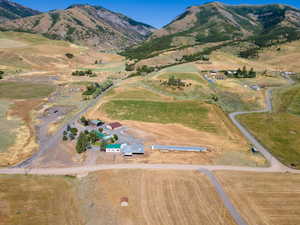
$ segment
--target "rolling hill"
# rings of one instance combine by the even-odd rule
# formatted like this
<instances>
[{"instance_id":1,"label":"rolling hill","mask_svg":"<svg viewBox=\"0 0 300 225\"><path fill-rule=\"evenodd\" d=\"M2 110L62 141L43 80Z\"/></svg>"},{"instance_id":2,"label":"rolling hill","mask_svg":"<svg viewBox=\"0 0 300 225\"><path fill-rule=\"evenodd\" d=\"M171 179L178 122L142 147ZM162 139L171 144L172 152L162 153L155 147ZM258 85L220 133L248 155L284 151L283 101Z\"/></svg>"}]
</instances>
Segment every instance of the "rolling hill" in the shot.
<instances>
[{"instance_id":1,"label":"rolling hill","mask_svg":"<svg viewBox=\"0 0 300 225\"><path fill-rule=\"evenodd\" d=\"M21 18L36 15L41 13L39 11L28 8L21 5L8 0L0 0L0 22L1 22L9 20Z\"/></svg>"},{"instance_id":2,"label":"rolling hill","mask_svg":"<svg viewBox=\"0 0 300 225\"><path fill-rule=\"evenodd\" d=\"M64 10L56 10L38 15L5 22L0 25L1 30L5 30L22 31L42 34L53 39L58 39L70 41L75 43L89 46L104 50L110 49L121 49L138 43L146 39L152 32L154 28L146 24L134 20L121 14L113 12L99 6L86 5L76 4L78 5L73 5Z\"/></svg>"},{"instance_id":3,"label":"rolling hill","mask_svg":"<svg viewBox=\"0 0 300 225\"><path fill-rule=\"evenodd\" d=\"M217 2L213 2L198 6L189 7L184 13L180 15L170 23L159 30L155 31L149 40L136 48L127 50L124 55L130 58L139 59L148 58L161 52L166 50L175 49L210 43L218 43L223 44L227 42L246 42L250 43L251 47L246 49L241 54L246 57L255 55L257 49L288 41L300 39L300 10L294 8L286 5L275 4L267 5L229 5Z\"/></svg>"}]
</instances>

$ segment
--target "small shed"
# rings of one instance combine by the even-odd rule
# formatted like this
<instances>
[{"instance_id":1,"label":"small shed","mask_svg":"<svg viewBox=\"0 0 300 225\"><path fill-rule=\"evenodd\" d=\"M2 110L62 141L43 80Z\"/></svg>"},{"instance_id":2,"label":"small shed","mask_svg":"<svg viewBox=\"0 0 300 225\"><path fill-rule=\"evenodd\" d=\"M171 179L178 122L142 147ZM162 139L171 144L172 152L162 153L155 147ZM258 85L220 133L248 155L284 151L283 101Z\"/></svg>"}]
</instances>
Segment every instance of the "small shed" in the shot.
<instances>
[{"instance_id":1,"label":"small shed","mask_svg":"<svg viewBox=\"0 0 300 225\"><path fill-rule=\"evenodd\" d=\"M122 127L122 124L118 122L114 122L107 125L108 130L109 129L112 130Z\"/></svg>"},{"instance_id":2,"label":"small shed","mask_svg":"<svg viewBox=\"0 0 300 225\"><path fill-rule=\"evenodd\" d=\"M127 207L129 204L129 199L126 197L122 197L120 200L120 206L123 207Z\"/></svg>"},{"instance_id":3,"label":"small shed","mask_svg":"<svg viewBox=\"0 0 300 225\"><path fill-rule=\"evenodd\" d=\"M120 153L121 151L121 144L108 144L106 147L106 152L111 153Z\"/></svg>"}]
</instances>

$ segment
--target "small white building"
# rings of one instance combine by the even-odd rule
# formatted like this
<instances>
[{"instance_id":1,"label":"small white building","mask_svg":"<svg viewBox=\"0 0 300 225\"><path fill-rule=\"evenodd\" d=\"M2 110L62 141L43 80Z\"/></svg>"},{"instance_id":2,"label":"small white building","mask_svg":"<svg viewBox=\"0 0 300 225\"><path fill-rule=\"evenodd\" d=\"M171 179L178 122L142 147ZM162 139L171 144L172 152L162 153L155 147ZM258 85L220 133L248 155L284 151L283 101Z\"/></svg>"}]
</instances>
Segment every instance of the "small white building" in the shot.
<instances>
[{"instance_id":1,"label":"small white building","mask_svg":"<svg viewBox=\"0 0 300 225\"><path fill-rule=\"evenodd\" d=\"M108 144L106 147L106 152L109 153L120 153L121 151L122 145L120 144Z\"/></svg>"}]
</instances>

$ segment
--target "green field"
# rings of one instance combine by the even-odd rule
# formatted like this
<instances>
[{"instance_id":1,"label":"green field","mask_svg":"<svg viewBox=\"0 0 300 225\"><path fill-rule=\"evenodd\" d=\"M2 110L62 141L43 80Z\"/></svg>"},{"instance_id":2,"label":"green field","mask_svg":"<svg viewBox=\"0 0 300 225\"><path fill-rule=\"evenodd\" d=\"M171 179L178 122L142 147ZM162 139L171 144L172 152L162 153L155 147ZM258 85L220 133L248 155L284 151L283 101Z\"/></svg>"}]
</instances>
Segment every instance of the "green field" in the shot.
<instances>
[{"instance_id":1,"label":"green field","mask_svg":"<svg viewBox=\"0 0 300 225\"><path fill-rule=\"evenodd\" d=\"M161 123L164 124L176 123L184 125L191 128L212 132L216 132L216 127L208 121L208 116L209 110L205 104L194 101L169 102L165 102L133 100L113 100L103 105L103 109L112 119L127 120Z\"/></svg>"},{"instance_id":2,"label":"green field","mask_svg":"<svg viewBox=\"0 0 300 225\"><path fill-rule=\"evenodd\" d=\"M300 105L300 86L299 85L284 89L283 89L274 93L274 106L275 108L273 113L264 113L244 115L239 117L239 119L244 125L248 127L253 134L281 161L287 165L295 164L297 169L300 169Z\"/></svg>"},{"instance_id":3,"label":"green field","mask_svg":"<svg viewBox=\"0 0 300 225\"><path fill-rule=\"evenodd\" d=\"M15 135L13 132L13 130L17 128L19 125L19 121L13 120L7 120L6 115L11 103L8 101L4 100L0 100L0 153L3 152L5 152L9 147L10 146L14 144L15 136Z\"/></svg>"},{"instance_id":4,"label":"green field","mask_svg":"<svg viewBox=\"0 0 300 225\"><path fill-rule=\"evenodd\" d=\"M74 187L75 179L64 177L56 177L38 176L0 175L0 225L43 225L49 224L63 225L70 224L77 225L84 224L80 215L79 202L76 196L76 191Z\"/></svg>"},{"instance_id":5,"label":"green field","mask_svg":"<svg viewBox=\"0 0 300 225\"><path fill-rule=\"evenodd\" d=\"M109 94L112 95L114 99L127 99L144 100L161 100L162 98L161 96L155 93L145 89L131 89L127 90L121 91L117 93L114 91L113 91Z\"/></svg>"},{"instance_id":6,"label":"green field","mask_svg":"<svg viewBox=\"0 0 300 225\"><path fill-rule=\"evenodd\" d=\"M49 94L55 90L54 86L50 85L42 84L38 84L19 82L0 82L0 98L9 99L25 99L40 98L47 97Z\"/></svg>"},{"instance_id":7,"label":"green field","mask_svg":"<svg viewBox=\"0 0 300 225\"><path fill-rule=\"evenodd\" d=\"M162 72L170 72L187 73L195 73L199 72L197 68L191 63L186 63L188 64L183 64L170 67L168 67L162 70Z\"/></svg>"},{"instance_id":8,"label":"green field","mask_svg":"<svg viewBox=\"0 0 300 225\"><path fill-rule=\"evenodd\" d=\"M175 76L175 78L183 80L191 80L196 81L200 83L204 83L203 79L202 79L200 74L194 73L187 73L171 72L166 72L168 73L164 73L158 76L158 79L167 79L172 76Z\"/></svg>"}]
</instances>

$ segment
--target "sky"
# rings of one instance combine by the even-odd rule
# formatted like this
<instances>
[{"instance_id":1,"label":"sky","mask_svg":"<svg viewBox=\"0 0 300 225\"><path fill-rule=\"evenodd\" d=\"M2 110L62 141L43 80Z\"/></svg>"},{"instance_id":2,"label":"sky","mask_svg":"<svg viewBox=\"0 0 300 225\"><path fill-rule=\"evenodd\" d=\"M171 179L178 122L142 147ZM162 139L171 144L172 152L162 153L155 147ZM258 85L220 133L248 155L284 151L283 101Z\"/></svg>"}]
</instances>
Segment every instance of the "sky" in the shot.
<instances>
[{"instance_id":1,"label":"sky","mask_svg":"<svg viewBox=\"0 0 300 225\"><path fill-rule=\"evenodd\" d=\"M211 1L209 0L52 0L48 1L42 0L12 0L14 1L28 7L44 12L55 9L64 9L73 4L87 4L98 5L113 11L121 13L134 19L138 21L146 23L151 25L157 28L160 28L173 20L177 16L184 12L187 7L194 5L200 5L204 3ZM291 5L295 7L300 8L300 0L218 0L221 2L228 4L263 4L278 3Z\"/></svg>"}]
</instances>

